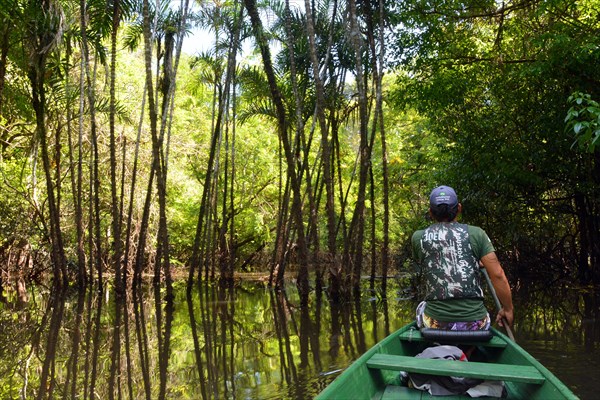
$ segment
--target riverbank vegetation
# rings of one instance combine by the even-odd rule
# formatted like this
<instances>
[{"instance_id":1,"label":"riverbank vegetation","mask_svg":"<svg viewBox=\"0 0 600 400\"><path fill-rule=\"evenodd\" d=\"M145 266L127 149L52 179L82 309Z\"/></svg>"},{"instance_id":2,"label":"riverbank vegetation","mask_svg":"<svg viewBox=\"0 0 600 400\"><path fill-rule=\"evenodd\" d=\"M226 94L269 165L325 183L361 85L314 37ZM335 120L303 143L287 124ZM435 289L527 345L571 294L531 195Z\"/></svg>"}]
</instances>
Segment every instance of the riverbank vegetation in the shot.
<instances>
[{"instance_id":1,"label":"riverbank vegetation","mask_svg":"<svg viewBox=\"0 0 600 400\"><path fill-rule=\"evenodd\" d=\"M119 296L125 296L146 273L169 288L174 270L187 276L190 285L197 280L233 281L237 273L265 271L270 285L279 289L293 275L304 303L311 287L326 287L332 299L340 299L357 290L362 276L389 276L410 267L407 242L414 230L424 225L429 190L440 183L456 188L464 206L463 221L482 226L491 236L511 275L569 279L581 287L600 284L600 9L599 0L518 2L472 1L358 2L354 0L293 3L242 1L192 3L114 0L110 1L10 0L1 3L0 84L0 263L3 285L49 277L56 288L110 280ZM184 41L209 40L190 33L199 26L205 27L213 47L190 55L182 51Z\"/></svg>"}]
</instances>

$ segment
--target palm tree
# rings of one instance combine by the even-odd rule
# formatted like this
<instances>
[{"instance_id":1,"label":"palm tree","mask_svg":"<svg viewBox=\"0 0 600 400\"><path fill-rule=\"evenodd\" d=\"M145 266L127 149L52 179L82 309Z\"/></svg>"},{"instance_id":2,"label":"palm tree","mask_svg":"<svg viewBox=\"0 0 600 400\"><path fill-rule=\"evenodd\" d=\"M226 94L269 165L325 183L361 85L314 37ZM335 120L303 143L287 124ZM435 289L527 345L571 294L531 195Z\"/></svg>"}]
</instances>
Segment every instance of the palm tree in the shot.
<instances>
[{"instance_id":1,"label":"palm tree","mask_svg":"<svg viewBox=\"0 0 600 400\"><path fill-rule=\"evenodd\" d=\"M55 49L61 38L63 29L63 13L59 4L49 0L30 0L23 7L21 17L25 22L27 35L26 40L28 53L30 60L28 74L32 91L32 103L36 118L36 137L39 142L46 183L50 224L49 231L49 236L53 266L54 283L59 287L67 284L66 262L61 228L59 203L57 199L56 187L51 168L50 150L47 139L46 118L46 80L48 55Z\"/></svg>"}]
</instances>

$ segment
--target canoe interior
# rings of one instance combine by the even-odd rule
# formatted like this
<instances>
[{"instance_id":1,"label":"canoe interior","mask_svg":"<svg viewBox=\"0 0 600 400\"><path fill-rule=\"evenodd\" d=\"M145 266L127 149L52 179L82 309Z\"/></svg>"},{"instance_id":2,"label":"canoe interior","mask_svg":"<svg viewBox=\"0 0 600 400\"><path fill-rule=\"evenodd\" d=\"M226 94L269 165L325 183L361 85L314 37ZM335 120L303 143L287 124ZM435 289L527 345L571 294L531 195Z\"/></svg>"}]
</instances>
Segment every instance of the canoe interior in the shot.
<instances>
[{"instance_id":1,"label":"canoe interior","mask_svg":"<svg viewBox=\"0 0 600 400\"><path fill-rule=\"evenodd\" d=\"M414 356L433 344L422 338L414 323L402 328L374 346L350 366L317 396L318 400L331 399L427 399L432 398L429 393L409 388L401 384L400 371L416 367L418 371L434 370L440 362L444 363L438 375L465 376L474 376L482 379L499 380L504 381L509 399L578 399L575 395L556 377L523 349L500 332L494 329L494 336L490 342L483 343L479 342L466 344L466 346L475 346L475 350L469 359L469 363L464 363L435 360L431 363L421 363L415 362ZM443 396L447 400L460 399L470 399L470 396ZM471 364L470 366L458 365L460 372L442 370L454 368L455 364Z\"/></svg>"}]
</instances>

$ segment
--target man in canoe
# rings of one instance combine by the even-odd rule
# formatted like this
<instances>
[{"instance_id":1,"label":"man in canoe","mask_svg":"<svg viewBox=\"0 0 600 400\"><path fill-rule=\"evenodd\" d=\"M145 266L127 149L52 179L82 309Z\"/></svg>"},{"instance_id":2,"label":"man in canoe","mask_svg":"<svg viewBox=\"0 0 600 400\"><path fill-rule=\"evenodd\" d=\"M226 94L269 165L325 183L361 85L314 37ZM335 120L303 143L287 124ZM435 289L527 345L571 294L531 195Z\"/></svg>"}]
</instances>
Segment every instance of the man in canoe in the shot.
<instances>
[{"instance_id":1,"label":"man in canoe","mask_svg":"<svg viewBox=\"0 0 600 400\"><path fill-rule=\"evenodd\" d=\"M513 324L513 307L510 286L488 236L481 228L456 222L463 206L458 201L455 191L450 186L439 186L431 191L429 213L434 223L425 229L416 231L412 237L413 254L421 270L425 286L425 301L421 302L417 308L417 323L420 328L429 328L451 330L475 330L490 329L490 316L483 302L483 292L480 279L480 267L485 268L490 278L502 307L495 318L500 326Z\"/></svg>"}]
</instances>

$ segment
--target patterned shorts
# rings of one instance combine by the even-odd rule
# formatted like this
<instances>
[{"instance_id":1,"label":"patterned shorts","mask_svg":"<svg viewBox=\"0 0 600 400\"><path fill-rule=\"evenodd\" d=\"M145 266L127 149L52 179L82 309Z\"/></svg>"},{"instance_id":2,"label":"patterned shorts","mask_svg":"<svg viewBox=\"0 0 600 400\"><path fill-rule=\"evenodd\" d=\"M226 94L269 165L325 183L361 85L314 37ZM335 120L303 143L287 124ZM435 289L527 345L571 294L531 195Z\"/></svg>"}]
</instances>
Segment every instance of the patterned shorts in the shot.
<instances>
[{"instance_id":1,"label":"patterned shorts","mask_svg":"<svg viewBox=\"0 0 600 400\"><path fill-rule=\"evenodd\" d=\"M464 330L468 331L473 330L489 330L491 322L489 312L482 320L470 321L458 321L452 322L438 321L423 313L427 302L423 301L418 306L416 310L416 317L418 328L427 328L449 330Z\"/></svg>"}]
</instances>

